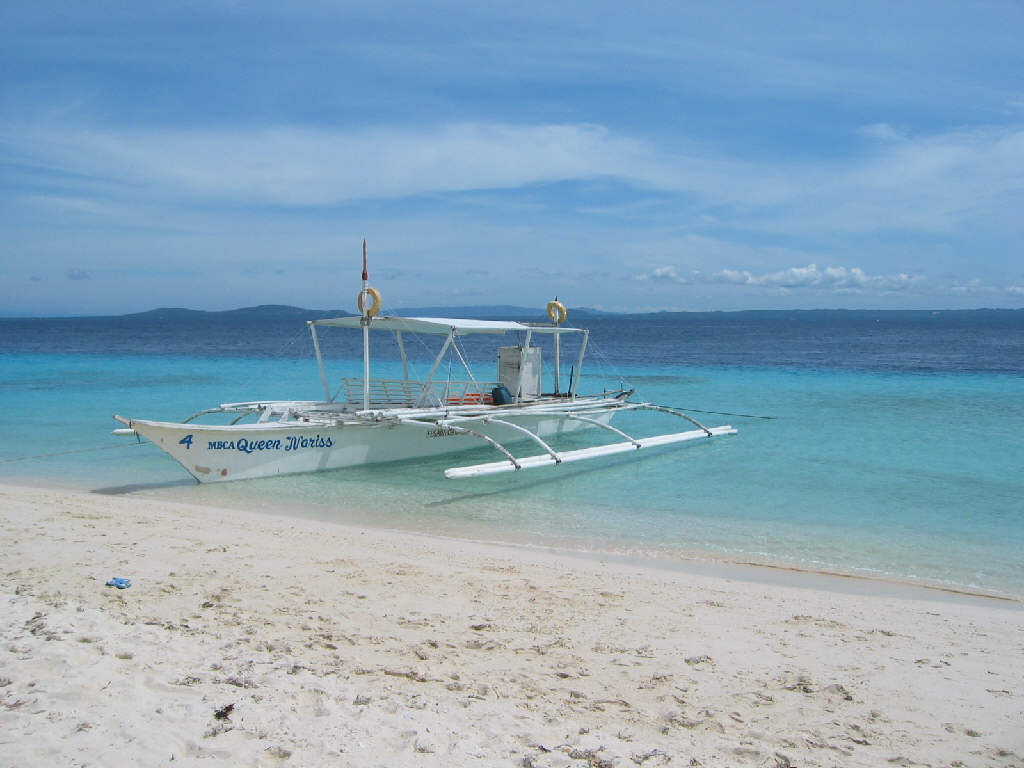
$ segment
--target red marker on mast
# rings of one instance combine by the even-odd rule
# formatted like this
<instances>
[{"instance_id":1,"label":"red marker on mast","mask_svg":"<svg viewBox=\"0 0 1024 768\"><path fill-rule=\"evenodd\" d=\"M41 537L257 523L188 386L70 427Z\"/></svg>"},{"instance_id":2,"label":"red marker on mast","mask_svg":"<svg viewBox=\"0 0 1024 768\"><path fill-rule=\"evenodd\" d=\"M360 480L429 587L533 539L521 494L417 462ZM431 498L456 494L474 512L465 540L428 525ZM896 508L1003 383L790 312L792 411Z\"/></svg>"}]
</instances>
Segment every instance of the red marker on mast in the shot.
<instances>
[{"instance_id":1,"label":"red marker on mast","mask_svg":"<svg viewBox=\"0 0 1024 768\"><path fill-rule=\"evenodd\" d=\"M357 304L359 311L367 322L380 311L381 301L381 297L379 292L368 285L367 250L366 240L364 238L363 243L363 256L362 287L358 295Z\"/></svg>"}]
</instances>

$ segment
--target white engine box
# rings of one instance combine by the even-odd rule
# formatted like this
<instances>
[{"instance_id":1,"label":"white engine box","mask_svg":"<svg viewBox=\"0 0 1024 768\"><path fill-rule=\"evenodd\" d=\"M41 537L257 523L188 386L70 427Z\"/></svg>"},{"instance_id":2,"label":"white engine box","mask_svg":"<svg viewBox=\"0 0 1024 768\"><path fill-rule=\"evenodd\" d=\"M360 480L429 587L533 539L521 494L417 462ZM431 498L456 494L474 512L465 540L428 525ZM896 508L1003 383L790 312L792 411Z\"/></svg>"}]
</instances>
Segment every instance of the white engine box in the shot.
<instances>
[{"instance_id":1,"label":"white engine box","mask_svg":"<svg viewBox=\"0 0 1024 768\"><path fill-rule=\"evenodd\" d=\"M541 349L537 347L528 347L524 358L522 354L523 348L519 346L504 346L498 348L498 381L506 386L514 397L519 380L521 359L523 368L522 387L522 397L534 397L541 394L542 368Z\"/></svg>"}]
</instances>

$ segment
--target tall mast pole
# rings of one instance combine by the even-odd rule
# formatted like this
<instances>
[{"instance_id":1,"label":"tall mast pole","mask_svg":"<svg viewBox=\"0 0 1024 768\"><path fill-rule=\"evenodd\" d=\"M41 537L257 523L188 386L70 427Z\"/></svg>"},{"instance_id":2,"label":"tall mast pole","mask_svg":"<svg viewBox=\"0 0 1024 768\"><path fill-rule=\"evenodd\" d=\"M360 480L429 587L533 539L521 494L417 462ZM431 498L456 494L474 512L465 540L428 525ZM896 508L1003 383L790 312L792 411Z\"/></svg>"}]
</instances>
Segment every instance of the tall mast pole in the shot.
<instances>
[{"instance_id":1,"label":"tall mast pole","mask_svg":"<svg viewBox=\"0 0 1024 768\"><path fill-rule=\"evenodd\" d=\"M556 328L553 339L554 357L554 394L559 395L560 375L560 335L557 328L561 321L559 320L555 322ZM557 304L559 298L556 296L554 300ZM556 317L562 317L559 313ZM556 308L556 313L559 311Z\"/></svg>"},{"instance_id":2,"label":"tall mast pole","mask_svg":"<svg viewBox=\"0 0 1024 768\"><path fill-rule=\"evenodd\" d=\"M363 333L363 366L364 370L363 385L363 410L369 410L370 398L370 384L369 377L370 371L369 330L370 316L368 311L364 309L364 313L361 322ZM368 284L366 244L365 238L362 245L363 256L362 287L361 295L365 306Z\"/></svg>"}]
</instances>

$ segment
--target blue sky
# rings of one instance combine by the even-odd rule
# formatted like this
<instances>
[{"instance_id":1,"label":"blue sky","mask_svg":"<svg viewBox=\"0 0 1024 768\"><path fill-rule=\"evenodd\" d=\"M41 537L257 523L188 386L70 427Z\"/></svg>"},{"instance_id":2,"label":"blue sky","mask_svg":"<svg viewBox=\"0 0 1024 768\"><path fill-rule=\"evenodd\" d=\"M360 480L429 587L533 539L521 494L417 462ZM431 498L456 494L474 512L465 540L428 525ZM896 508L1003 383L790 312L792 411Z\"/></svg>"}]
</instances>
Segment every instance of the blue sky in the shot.
<instances>
[{"instance_id":1,"label":"blue sky","mask_svg":"<svg viewBox=\"0 0 1024 768\"><path fill-rule=\"evenodd\" d=\"M358 286L361 238L369 240L371 278L389 309L428 304L543 304L556 294L568 304L619 310L849 307L894 308L1024 307L1024 5L1019 2L714 3L447 3L207 2L4 3L0 21L0 314L111 314L167 306L222 309L265 303L351 308Z\"/></svg>"}]
</instances>

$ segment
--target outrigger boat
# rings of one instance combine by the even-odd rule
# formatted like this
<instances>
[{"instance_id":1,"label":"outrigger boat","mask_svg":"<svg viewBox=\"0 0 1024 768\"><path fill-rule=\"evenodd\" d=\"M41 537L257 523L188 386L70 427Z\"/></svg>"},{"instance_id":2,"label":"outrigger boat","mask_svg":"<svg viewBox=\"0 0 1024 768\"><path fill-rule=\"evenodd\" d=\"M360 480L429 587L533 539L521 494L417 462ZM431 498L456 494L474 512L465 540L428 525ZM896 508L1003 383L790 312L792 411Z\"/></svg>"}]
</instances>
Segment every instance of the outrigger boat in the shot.
<instances>
[{"instance_id":1,"label":"outrigger boat","mask_svg":"<svg viewBox=\"0 0 1024 768\"><path fill-rule=\"evenodd\" d=\"M360 315L308 321L325 400L319 401L255 401L223 404L197 412L180 423L113 417L126 426L113 434L145 437L175 459L200 483L226 481L325 470L453 453L490 445L503 457L498 461L448 468L446 478L463 478L570 463L737 433L732 426L707 427L680 410L643 402L630 402L633 390L622 389L586 395L576 393L590 331L563 325L568 312L557 299L548 304L549 323L379 315L381 295L367 283L365 241L363 283L357 302ZM363 377L343 378L333 393L325 370L318 330L328 327L363 331ZM517 335L517 344L498 347L497 381L477 380L459 347L459 338L475 334ZM609 424L615 414L630 411L659 411L685 420L693 429L647 437L635 437ZM401 379L371 378L371 332L394 333L404 373ZM412 333L444 338L425 380L410 378L404 335ZM558 436L586 429L611 435L613 442L569 450L557 450L552 444ZM560 392L560 341L566 333L580 337L579 351L567 391ZM541 348L530 343L541 335L553 336L554 391L542 393ZM437 373L446 355L457 357L469 378L460 381L438 380ZM199 418L227 414L230 420L227 424L202 423ZM535 446L533 455L517 456L511 452L525 444Z\"/></svg>"}]
</instances>

